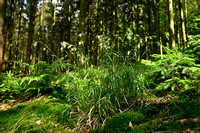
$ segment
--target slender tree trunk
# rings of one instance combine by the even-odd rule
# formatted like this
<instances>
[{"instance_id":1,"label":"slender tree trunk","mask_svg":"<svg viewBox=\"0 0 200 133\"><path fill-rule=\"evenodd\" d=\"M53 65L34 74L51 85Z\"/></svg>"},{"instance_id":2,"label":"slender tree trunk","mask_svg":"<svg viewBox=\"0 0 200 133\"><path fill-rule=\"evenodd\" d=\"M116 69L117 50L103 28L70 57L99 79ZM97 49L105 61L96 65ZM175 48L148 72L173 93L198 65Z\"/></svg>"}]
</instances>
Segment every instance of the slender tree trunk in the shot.
<instances>
[{"instance_id":1,"label":"slender tree trunk","mask_svg":"<svg viewBox=\"0 0 200 133\"><path fill-rule=\"evenodd\" d=\"M19 18L18 33L18 34L16 46L16 56L15 60L17 61L18 60L18 56L19 52L18 54L19 48L20 39L21 25L22 16L23 8L23 3L19 0L20 13L18 14L20 15Z\"/></svg>"},{"instance_id":2,"label":"slender tree trunk","mask_svg":"<svg viewBox=\"0 0 200 133\"><path fill-rule=\"evenodd\" d=\"M112 19L113 17L112 23L112 27L113 25L112 30L112 45L115 49L116 48L115 41L116 27L116 12L117 14L116 9L116 0L113 0L112 13ZM116 52L115 50L114 52Z\"/></svg>"},{"instance_id":3,"label":"slender tree trunk","mask_svg":"<svg viewBox=\"0 0 200 133\"><path fill-rule=\"evenodd\" d=\"M154 47L156 50L155 54L156 52L157 54L160 53L159 44L159 31L158 24L159 26L158 22L159 24L158 18L158 14L159 10L157 5L157 1L155 0L153 0L153 6L154 4L153 8L154 20L155 34L156 38L154 40Z\"/></svg>"},{"instance_id":4,"label":"slender tree trunk","mask_svg":"<svg viewBox=\"0 0 200 133\"><path fill-rule=\"evenodd\" d=\"M68 16L67 21L67 37L66 35L67 38L66 39L69 44L71 44L71 19L72 11L71 7L72 9L71 1L72 0L70 0L68 6L67 10L68 8L67 18ZM68 54L69 52L68 48L64 49L67 51ZM66 60L68 56L65 56L65 58ZM65 52L64 55L66 54Z\"/></svg>"},{"instance_id":5,"label":"slender tree trunk","mask_svg":"<svg viewBox=\"0 0 200 133\"><path fill-rule=\"evenodd\" d=\"M30 3L29 18L29 23L28 38L28 43L27 47L26 62L29 64L31 64L31 60L32 48L33 39L34 31L35 23L34 25L35 17L36 10L37 4L37 0L31 0Z\"/></svg>"},{"instance_id":6,"label":"slender tree trunk","mask_svg":"<svg viewBox=\"0 0 200 133\"><path fill-rule=\"evenodd\" d=\"M103 24L104 20L104 15L103 17L104 13L104 5L103 7L104 0L100 0L100 10L99 14L100 18L99 23L99 29L100 27L99 35L103 35L104 29L104 22ZM100 64L102 55L101 52L102 54L102 47L98 45L99 49L98 47L98 66Z\"/></svg>"},{"instance_id":7,"label":"slender tree trunk","mask_svg":"<svg viewBox=\"0 0 200 133\"><path fill-rule=\"evenodd\" d=\"M160 55L163 55L163 51L162 42L161 32L160 19L160 10L159 12L160 8L160 4L158 2L158 33L159 41Z\"/></svg>"},{"instance_id":8,"label":"slender tree trunk","mask_svg":"<svg viewBox=\"0 0 200 133\"><path fill-rule=\"evenodd\" d=\"M3 34L4 20L4 0L0 0L0 74L1 76L2 68L2 63L3 61L2 62L3 54L3 48L4 38Z\"/></svg>"},{"instance_id":9,"label":"slender tree trunk","mask_svg":"<svg viewBox=\"0 0 200 133\"><path fill-rule=\"evenodd\" d=\"M42 34L43 20L43 5L40 9L39 18L39 25L38 38L38 42L36 48L36 62L40 61L40 48L42 40Z\"/></svg>"},{"instance_id":10,"label":"slender tree trunk","mask_svg":"<svg viewBox=\"0 0 200 133\"><path fill-rule=\"evenodd\" d=\"M186 32L184 19L184 15L183 4L183 0L179 0L179 4L180 14L181 24L182 38L182 42L185 49L187 45L187 43Z\"/></svg>"},{"instance_id":11,"label":"slender tree trunk","mask_svg":"<svg viewBox=\"0 0 200 133\"><path fill-rule=\"evenodd\" d=\"M139 0L137 0L137 7L136 12L137 16L136 20L137 30L137 61L140 61L141 59L140 53L141 51L140 39L139 32L139 16L140 18L139 13L139 9L140 11L139 6Z\"/></svg>"},{"instance_id":12,"label":"slender tree trunk","mask_svg":"<svg viewBox=\"0 0 200 133\"><path fill-rule=\"evenodd\" d=\"M55 56L57 55L53 56L52 55L52 54L56 54L56 49L55 45L56 47L56 41L55 43L56 39L55 35L56 37L55 31L56 33L55 29L56 19L56 2L53 3L54 7L53 10L54 8L53 13L53 20L52 29L51 44L50 49L51 47L50 55L49 60L50 58L49 62L50 64L55 61Z\"/></svg>"},{"instance_id":13,"label":"slender tree trunk","mask_svg":"<svg viewBox=\"0 0 200 133\"><path fill-rule=\"evenodd\" d=\"M143 15L143 25L144 37L145 51L145 59L148 60L149 59L149 55L148 50L149 50L148 43L148 21L146 19L145 15L146 15L148 11L144 9L147 7L143 7L143 12L144 10Z\"/></svg>"},{"instance_id":14,"label":"slender tree trunk","mask_svg":"<svg viewBox=\"0 0 200 133\"><path fill-rule=\"evenodd\" d=\"M169 4L168 2L169 6L169 20L170 24L169 24L170 38L170 48L174 49L176 47L175 40L174 26L174 22L173 9L173 0L168 0Z\"/></svg>"},{"instance_id":15,"label":"slender tree trunk","mask_svg":"<svg viewBox=\"0 0 200 133\"><path fill-rule=\"evenodd\" d=\"M80 61L81 65L84 65L84 47L86 47L87 43L86 45L87 30L86 28L87 16L88 0L80 0L80 15L79 19L80 17L79 24L79 36L80 36L78 45L80 52L81 56Z\"/></svg>"},{"instance_id":16,"label":"slender tree trunk","mask_svg":"<svg viewBox=\"0 0 200 133\"><path fill-rule=\"evenodd\" d=\"M187 17L188 13L187 9L188 10L187 8L187 4L188 0L185 0L185 25L186 33L186 37L187 43L188 41L188 19L187 21L188 17L188 15ZM186 45L187 45L188 48L188 43Z\"/></svg>"},{"instance_id":17,"label":"slender tree trunk","mask_svg":"<svg viewBox=\"0 0 200 133\"><path fill-rule=\"evenodd\" d=\"M175 21L176 29L175 27L176 31L176 36L177 40L178 48L180 48L180 33L179 20L179 3L180 2L176 1L175 15L176 17Z\"/></svg>"},{"instance_id":18,"label":"slender tree trunk","mask_svg":"<svg viewBox=\"0 0 200 133\"><path fill-rule=\"evenodd\" d=\"M136 31L137 33L136 24L136 19L135 15L136 17L135 3L133 3L132 8L133 16L133 20L132 24L133 28L134 40L133 38L134 44L133 42L134 46L134 52L135 60L137 60L137 40Z\"/></svg>"},{"instance_id":19,"label":"slender tree trunk","mask_svg":"<svg viewBox=\"0 0 200 133\"><path fill-rule=\"evenodd\" d=\"M99 6L98 0L96 0L95 3L94 9L97 10L97 12L98 13L94 14L95 22L94 23L96 27L96 28L94 32L93 43L94 41L93 47L94 45L94 61L93 61L95 66L96 65L97 65L98 50L98 41L96 37L98 35L99 31L99 19L100 21L99 16L99 10L98 10Z\"/></svg>"},{"instance_id":20,"label":"slender tree trunk","mask_svg":"<svg viewBox=\"0 0 200 133\"><path fill-rule=\"evenodd\" d=\"M148 16L148 35L150 39L149 40L150 44L150 48L151 54L154 54L153 40L152 37L152 26L151 28L152 24L152 20L151 22L152 18L151 13L151 1L149 0L147 0L148 4L147 8L148 12L147 14Z\"/></svg>"},{"instance_id":21,"label":"slender tree trunk","mask_svg":"<svg viewBox=\"0 0 200 133\"><path fill-rule=\"evenodd\" d=\"M10 6L9 17L7 25L7 36L6 45L5 54L7 63L6 64L6 70L9 70L11 66L10 61L12 58L11 54L13 45L13 39L14 23L14 6L15 8L14 3L15 5L14 0L11 0Z\"/></svg>"}]
</instances>

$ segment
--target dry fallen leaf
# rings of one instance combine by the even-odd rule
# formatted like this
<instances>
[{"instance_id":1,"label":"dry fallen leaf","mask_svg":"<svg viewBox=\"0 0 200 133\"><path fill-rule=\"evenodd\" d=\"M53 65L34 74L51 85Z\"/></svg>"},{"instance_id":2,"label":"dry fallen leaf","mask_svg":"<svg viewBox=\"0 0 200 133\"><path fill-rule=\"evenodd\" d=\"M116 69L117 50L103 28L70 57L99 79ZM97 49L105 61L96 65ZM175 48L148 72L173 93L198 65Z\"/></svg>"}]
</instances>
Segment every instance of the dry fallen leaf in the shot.
<instances>
[{"instance_id":1,"label":"dry fallen leaf","mask_svg":"<svg viewBox=\"0 0 200 133\"><path fill-rule=\"evenodd\" d=\"M159 104L161 100L157 98L156 100L155 98L156 103Z\"/></svg>"},{"instance_id":2,"label":"dry fallen leaf","mask_svg":"<svg viewBox=\"0 0 200 133\"><path fill-rule=\"evenodd\" d=\"M40 127L40 125L44 125L44 122L40 120L39 120L35 122L37 123L35 124L38 124Z\"/></svg>"},{"instance_id":3,"label":"dry fallen leaf","mask_svg":"<svg viewBox=\"0 0 200 133\"><path fill-rule=\"evenodd\" d=\"M56 129L58 126L58 124L53 125L55 126Z\"/></svg>"},{"instance_id":4,"label":"dry fallen leaf","mask_svg":"<svg viewBox=\"0 0 200 133\"><path fill-rule=\"evenodd\" d=\"M133 129L133 125L129 120L129 126L131 129L132 130Z\"/></svg>"},{"instance_id":5,"label":"dry fallen leaf","mask_svg":"<svg viewBox=\"0 0 200 133\"><path fill-rule=\"evenodd\" d=\"M7 104L1 104L0 106L0 110L5 110L11 107Z\"/></svg>"}]
</instances>

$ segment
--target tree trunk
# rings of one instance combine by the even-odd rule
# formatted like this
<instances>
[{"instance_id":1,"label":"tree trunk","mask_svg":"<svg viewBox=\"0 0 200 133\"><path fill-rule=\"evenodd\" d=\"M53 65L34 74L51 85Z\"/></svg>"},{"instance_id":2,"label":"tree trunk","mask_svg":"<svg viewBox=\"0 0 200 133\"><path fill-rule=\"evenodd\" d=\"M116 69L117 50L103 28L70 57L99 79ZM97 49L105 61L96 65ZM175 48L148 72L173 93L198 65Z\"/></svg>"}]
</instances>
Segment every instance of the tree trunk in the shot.
<instances>
[{"instance_id":1,"label":"tree trunk","mask_svg":"<svg viewBox=\"0 0 200 133\"><path fill-rule=\"evenodd\" d=\"M27 52L26 57L26 63L31 64L31 58L30 60L32 52L32 48L33 38L34 32L35 22L34 24L36 10L37 4L37 0L31 0L30 3L29 18L29 23L28 38Z\"/></svg>"},{"instance_id":2,"label":"tree trunk","mask_svg":"<svg viewBox=\"0 0 200 133\"><path fill-rule=\"evenodd\" d=\"M160 11L159 13L160 8L160 4L158 2L158 34L159 40L158 38L159 42L160 54L161 55L163 55L163 51L162 42L161 32L160 19ZM162 57L161 56L161 58L162 58Z\"/></svg>"},{"instance_id":3,"label":"tree trunk","mask_svg":"<svg viewBox=\"0 0 200 133\"><path fill-rule=\"evenodd\" d=\"M86 45L87 30L86 28L87 16L88 0L80 0L80 15L79 19L80 17L79 24L79 36L80 36L78 44L79 46L78 45L80 52L79 50L80 54L80 61L81 65L84 65L84 47L86 47L87 43Z\"/></svg>"},{"instance_id":4,"label":"tree trunk","mask_svg":"<svg viewBox=\"0 0 200 133\"><path fill-rule=\"evenodd\" d=\"M156 36L154 40L154 47L156 50L155 54L156 53L159 54L160 53L159 42L159 28L158 27L159 23L158 18L159 20L158 15L159 9L158 8L156 0L153 0L153 7L154 21L155 32L155 36Z\"/></svg>"},{"instance_id":5,"label":"tree trunk","mask_svg":"<svg viewBox=\"0 0 200 133\"><path fill-rule=\"evenodd\" d=\"M151 27L152 23L151 19L152 21L151 10L151 1L150 0L146 1L148 2L148 7L147 5L148 14L147 12L148 18L148 35L150 39L149 38L150 44L150 49L151 51L150 50L151 54L154 54L153 39L152 38L152 28Z\"/></svg>"},{"instance_id":6,"label":"tree trunk","mask_svg":"<svg viewBox=\"0 0 200 133\"><path fill-rule=\"evenodd\" d=\"M187 43L188 41L188 22L187 17L188 19L187 14L188 14L187 7L187 0L185 0L185 22L186 36ZM186 45L187 45L188 48L188 42Z\"/></svg>"},{"instance_id":7,"label":"tree trunk","mask_svg":"<svg viewBox=\"0 0 200 133\"><path fill-rule=\"evenodd\" d=\"M57 54L56 49L58 49L54 46L56 46L56 30L55 32L56 28L55 30L56 18L56 5L57 7L56 2L54 2L53 5L54 5L53 12L53 21L52 28L51 43L50 47L51 49L50 53L49 62L50 64L55 61L56 56L57 58L56 52Z\"/></svg>"},{"instance_id":8,"label":"tree trunk","mask_svg":"<svg viewBox=\"0 0 200 133\"><path fill-rule=\"evenodd\" d=\"M116 8L116 0L113 0L112 12L112 16L113 20L112 21L112 27L113 25L112 29L111 33L112 31L112 45L115 49L116 50L117 45L116 47L115 43L115 39L116 29L116 13L117 15ZM115 52L117 51L113 51Z\"/></svg>"},{"instance_id":9,"label":"tree trunk","mask_svg":"<svg viewBox=\"0 0 200 133\"><path fill-rule=\"evenodd\" d=\"M141 49L140 41L139 30L139 16L140 18L139 13L140 12L139 9L140 11L139 6L139 0L137 0L137 5L136 12L137 16L136 20L137 30L137 61L140 61L141 59L140 53Z\"/></svg>"},{"instance_id":10,"label":"tree trunk","mask_svg":"<svg viewBox=\"0 0 200 133\"><path fill-rule=\"evenodd\" d=\"M179 12L179 5L178 7L179 3L177 0L176 4L175 13L176 18L175 22L176 28L175 27L176 31L176 36L177 40L178 48L180 48L180 33L179 20L179 14L178 16Z\"/></svg>"},{"instance_id":11,"label":"tree trunk","mask_svg":"<svg viewBox=\"0 0 200 133\"><path fill-rule=\"evenodd\" d=\"M183 4L183 0L179 0L179 4L180 14L181 24L182 38L182 42L185 49L187 45L187 43L186 32L184 18Z\"/></svg>"},{"instance_id":12,"label":"tree trunk","mask_svg":"<svg viewBox=\"0 0 200 133\"><path fill-rule=\"evenodd\" d=\"M133 30L134 38L133 39L134 43L133 41L134 47L134 52L135 60L137 60L137 45L136 47L137 42L136 31L136 16L135 18L136 14L135 6L134 2L132 6L133 18L133 23L132 21Z\"/></svg>"},{"instance_id":13,"label":"tree trunk","mask_svg":"<svg viewBox=\"0 0 200 133\"><path fill-rule=\"evenodd\" d=\"M6 32L7 36L5 42L6 40L5 47L5 54L4 54L6 62L6 70L9 70L11 66L10 61L12 57L11 53L12 51L13 44L13 40L11 39L13 39L14 23L14 6L15 8L14 3L15 5L14 0L11 0L11 2L9 6L10 6L10 10L8 14L8 16L9 16L7 21L4 22L7 23L7 29L6 27L7 31Z\"/></svg>"},{"instance_id":14,"label":"tree trunk","mask_svg":"<svg viewBox=\"0 0 200 133\"><path fill-rule=\"evenodd\" d=\"M173 9L173 0L168 0L169 4L168 2L169 6L169 24L170 38L170 48L174 49L176 47L175 40L174 26L174 22Z\"/></svg>"},{"instance_id":15,"label":"tree trunk","mask_svg":"<svg viewBox=\"0 0 200 133\"><path fill-rule=\"evenodd\" d=\"M2 64L3 50L4 37L3 34L4 20L4 0L0 0L0 74L1 76L2 68Z\"/></svg>"},{"instance_id":16,"label":"tree trunk","mask_svg":"<svg viewBox=\"0 0 200 133\"><path fill-rule=\"evenodd\" d=\"M20 39L21 25L22 16L23 8L23 3L19 0L19 5L20 9L19 16L20 14L19 19L18 32L17 40L16 45L16 56L15 60L17 61L18 59L19 47Z\"/></svg>"}]
</instances>

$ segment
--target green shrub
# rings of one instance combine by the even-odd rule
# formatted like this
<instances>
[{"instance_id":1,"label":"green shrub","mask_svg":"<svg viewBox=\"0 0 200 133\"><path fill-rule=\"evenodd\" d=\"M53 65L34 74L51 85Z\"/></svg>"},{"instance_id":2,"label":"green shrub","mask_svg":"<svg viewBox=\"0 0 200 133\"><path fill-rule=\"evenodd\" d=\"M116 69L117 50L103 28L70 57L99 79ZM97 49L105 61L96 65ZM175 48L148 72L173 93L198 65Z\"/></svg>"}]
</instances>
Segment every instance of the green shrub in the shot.
<instances>
[{"instance_id":1,"label":"green shrub","mask_svg":"<svg viewBox=\"0 0 200 133\"><path fill-rule=\"evenodd\" d=\"M0 90L0 101L4 101L8 99L12 99L20 93L21 86L20 85L20 80L14 76L14 74L10 71L5 72L7 73L2 73L0 76L1 81Z\"/></svg>"},{"instance_id":2,"label":"green shrub","mask_svg":"<svg viewBox=\"0 0 200 133\"><path fill-rule=\"evenodd\" d=\"M20 85L26 89L26 93L28 91L32 91L46 93L51 93L58 88L63 88L64 86L65 80L67 75L66 74L62 74L62 70L63 72L69 65L69 64L65 62L63 58L57 60L50 65L46 64L46 62L42 61L41 61L36 64L32 66L29 66L30 70L30 75L26 76L21 79L21 81Z\"/></svg>"},{"instance_id":3,"label":"green shrub","mask_svg":"<svg viewBox=\"0 0 200 133\"><path fill-rule=\"evenodd\" d=\"M104 128L103 132L108 133L125 132L131 132L131 128L129 126L129 122L131 122L133 126L136 125L143 123L145 121L145 117L143 115L136 112L124 112L126 113L121 113L116 115L116 116L111 117L113 118L108 119Z\"/></svg>"},{"instance_id":4,"label":"green shrub","mask_svg":"<svg viewBox=\"0 0 200 133\"><path fill-rule=\"evenodd\" d=\"M189 42L188 43L189 47L184 50L184 53L189 54L194 56L195 60L196 63L199 64L200 64L200 35L190 35L189 38Z\"/></svg>"},{"instance_id":5,"label":"green shrub","mask_svg":"<svg viewBox=\"0 0 200 133\"><path fill-rule=\"evenodd\" d=\"M197 92L199 91L200 81L200 66L195 63L195 59L190 55L184 54L180 52L167 49L165 50L168 51L166 55L153 55L153 56L156 60L155 62L150 64L151 70L148 72L147 77L148 81L149 79L149 87L159 96L164 96L169 94L171 95L182 96L179 98L197 98ZM189 92L187 91L192 92L190 97L187 97L187 95L185 92Z\"/></svg>"}]
</instances>

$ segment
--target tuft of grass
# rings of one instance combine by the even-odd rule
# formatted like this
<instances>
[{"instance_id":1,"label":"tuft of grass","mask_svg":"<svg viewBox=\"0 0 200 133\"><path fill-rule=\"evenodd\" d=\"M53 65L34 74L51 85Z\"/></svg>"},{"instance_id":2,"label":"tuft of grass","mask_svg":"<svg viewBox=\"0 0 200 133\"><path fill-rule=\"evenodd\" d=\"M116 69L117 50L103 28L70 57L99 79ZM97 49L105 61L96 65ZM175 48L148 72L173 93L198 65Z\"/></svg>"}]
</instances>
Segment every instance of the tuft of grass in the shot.
<instances>
[{"instance_id":1,"label":"tuft of grass","mask_svg":"<svg viewBox=\"0 0 200 133\"><path fill-rule=\"evenodd\" d=\"M74 77L68 83L68 87L73 89L70 90L70 103L78 108L76 110L79 115L78 125L85 126L90 128L101 127L105 122L107 118L116 114L119 112L131 107L139 100L143 100L147 95L145 85L146 84L143 75L145 68L142 64L135 64L132 66L127 66L123 64L119 65L116 65L114 71L112 66L101 68L97 68L89 67L88 69L79 71L78 73L74 73L72 77Z\"/></svg>"}]
</instances>

